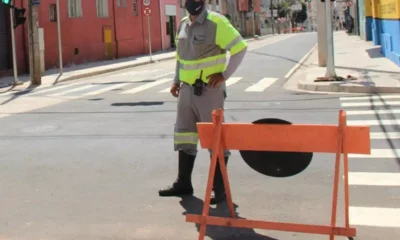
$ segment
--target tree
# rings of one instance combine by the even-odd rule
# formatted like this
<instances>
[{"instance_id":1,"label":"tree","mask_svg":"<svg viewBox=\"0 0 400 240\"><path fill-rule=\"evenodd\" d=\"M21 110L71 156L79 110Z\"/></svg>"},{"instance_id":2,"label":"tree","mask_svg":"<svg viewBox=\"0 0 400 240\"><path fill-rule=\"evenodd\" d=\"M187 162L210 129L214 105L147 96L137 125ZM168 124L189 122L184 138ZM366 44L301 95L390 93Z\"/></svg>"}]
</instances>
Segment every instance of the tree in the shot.
<instances>
[{"instance_id":1,"label":"tree","mask_svg":"<svg viewBox=\"0 0 400 240\"><path fill-rule=\"evenodd\" d=\"M308 17L307 12L307 7L305 3L301 3L302 7L302 10L297 12L294 12L293 15L294 22L299 23L304 23L302 22L306 21L307 17Z\"/></svg>"}]
</instances>

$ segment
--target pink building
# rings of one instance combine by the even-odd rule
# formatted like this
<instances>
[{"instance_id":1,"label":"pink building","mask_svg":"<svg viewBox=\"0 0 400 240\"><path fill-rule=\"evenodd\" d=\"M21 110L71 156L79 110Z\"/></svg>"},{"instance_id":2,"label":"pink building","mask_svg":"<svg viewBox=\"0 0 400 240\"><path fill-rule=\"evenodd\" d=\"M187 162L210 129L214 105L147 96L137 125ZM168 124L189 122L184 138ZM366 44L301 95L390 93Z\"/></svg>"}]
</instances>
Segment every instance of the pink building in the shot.
<instances>
[{"instance_id":1,"label":"pink building","mask_svg":"<svg viewBox=\"0 0 400 240\"><path fill-rule=\"evenodd\" d=\"M183 8L183 3L179 0L160 0L160 14L161 26L162 36L161 34L162 42L162 48L167 49L174 48L175 46L174 40L176 33L178 27L180 22L181 16L181 5Z\"/></svg>"}]
</instances>

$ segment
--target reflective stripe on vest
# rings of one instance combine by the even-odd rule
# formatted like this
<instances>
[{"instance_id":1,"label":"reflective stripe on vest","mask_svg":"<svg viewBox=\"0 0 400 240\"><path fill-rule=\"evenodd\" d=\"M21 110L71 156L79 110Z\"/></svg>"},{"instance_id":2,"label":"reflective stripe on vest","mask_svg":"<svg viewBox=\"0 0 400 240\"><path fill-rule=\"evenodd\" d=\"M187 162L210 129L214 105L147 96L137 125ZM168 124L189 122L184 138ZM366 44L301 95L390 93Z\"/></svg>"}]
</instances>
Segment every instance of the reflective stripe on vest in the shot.
<instances>
[{"instance_id":1,"label":"reflective stripe on vest","mask_svg":"<svg viewBox=\"0 0 400 240\"><path fill-rule=\"evenodd\" d=\"M195 80L201 77L202 80L206 83L208 83L207 75L208 76L215 73L224 72L226 69L226 53L198 60L181 60L178 55L177 57L180 64L179 73L180 80L189 84L190 85L194 84Z\"/></svg>"}]
</instances>

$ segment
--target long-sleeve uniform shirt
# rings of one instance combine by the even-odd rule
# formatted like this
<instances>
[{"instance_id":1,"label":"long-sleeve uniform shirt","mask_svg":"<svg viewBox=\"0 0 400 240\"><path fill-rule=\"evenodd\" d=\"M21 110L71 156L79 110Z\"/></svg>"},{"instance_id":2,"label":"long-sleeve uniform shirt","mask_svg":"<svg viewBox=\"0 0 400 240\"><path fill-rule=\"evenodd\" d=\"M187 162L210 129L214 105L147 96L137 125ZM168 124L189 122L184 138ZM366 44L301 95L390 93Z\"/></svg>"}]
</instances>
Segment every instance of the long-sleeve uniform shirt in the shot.
<instances>
[{"instance_id":1,"label":"long-sleeve uniform shirt","mask_svg":"<svg viewBox=\"0 0 400 240\"><path fill-rule=\"evenodd\" d=\"M201 75L201 79L208 84L207 76L214 73L222 73L225 79L229 79L236 70L244 58L247 48L247 43L240 34L223 15L208 10L205 8L193 22L187 17L183 18L180 23L177 33L177 58L176 71L174 83L178 83L182 81L192 85ZM227 57L226 51L229 51L230 55L229 63L226 65ZM226 93L226 85L224 81L223 86Z\"/></svg>"}]
</instances>

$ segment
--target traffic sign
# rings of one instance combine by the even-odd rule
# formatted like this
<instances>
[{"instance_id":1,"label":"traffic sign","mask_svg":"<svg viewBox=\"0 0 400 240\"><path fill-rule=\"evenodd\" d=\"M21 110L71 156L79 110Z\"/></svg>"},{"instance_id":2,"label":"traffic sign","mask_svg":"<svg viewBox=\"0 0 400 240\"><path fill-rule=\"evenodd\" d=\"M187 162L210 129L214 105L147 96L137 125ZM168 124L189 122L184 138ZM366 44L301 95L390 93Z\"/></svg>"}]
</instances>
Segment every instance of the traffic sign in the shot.
<instances>
[{"instance_id":1,"label":"traffic sign","mask_svg":"<svg viewBox=\"0 0 400 240\"><path fill-rule=\"evenodd\" d=\"M151 15L151 9L149 7L145 7L144 10L144 15L149 16Z\"/></svg>"},{"instance_id":2,"label":"traffic sign","mask_svg":"<svg viewBox=\"0 0 400 240\"><path fill-rule=\"evenodd\" d=\"M150 6L150 2L151 4L150 0L143 0L143 5L147 7Z\"/></svg>"},{"instance_id":3,"label":"traffic sign","mask_svg":"<svg viewBox=\"0 0 400 240\"><path fill-rule=\"evenodd\" d=\"M350 0L346 2L346 4L349 8L350 7L353 5L353 1L351 0Z\"/></svg>"}]
</instances>

